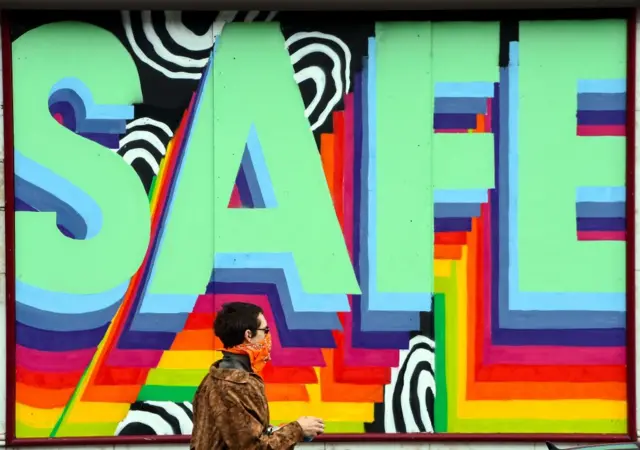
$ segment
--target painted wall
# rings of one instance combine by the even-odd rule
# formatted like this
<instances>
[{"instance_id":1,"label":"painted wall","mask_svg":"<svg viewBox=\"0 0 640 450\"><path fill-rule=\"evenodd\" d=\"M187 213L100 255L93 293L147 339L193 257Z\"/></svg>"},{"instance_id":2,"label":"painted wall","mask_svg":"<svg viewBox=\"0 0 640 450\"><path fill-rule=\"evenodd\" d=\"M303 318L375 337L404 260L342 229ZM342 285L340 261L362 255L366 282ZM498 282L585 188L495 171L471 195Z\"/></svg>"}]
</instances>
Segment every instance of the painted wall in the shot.
<instances>
[{"instance_id":1,"label":"painted wall","mask_svg":"<svg viewBox=\"0 0 640 450\"><path fill-rule=\"evenodd\" d=\"M624 354L624 153L625 22L613 20L590 22L441 22L334 24L301 22L281 13L201 15L131 13L48 17L45 24L34 16L18 16L12 26L16 147L17 437L107 436L119 433L129 423L143 421L158 433L190 433L188 402L219 347L210 330L215 312L223 302L241 299L262 305L275 332L273 362L265 374L274 422L291 420L304 413L322 415L329 423L329 432L625 433L626 421ZM215 58L207 60L215 40Z\"/></svg>"}]
</instances>

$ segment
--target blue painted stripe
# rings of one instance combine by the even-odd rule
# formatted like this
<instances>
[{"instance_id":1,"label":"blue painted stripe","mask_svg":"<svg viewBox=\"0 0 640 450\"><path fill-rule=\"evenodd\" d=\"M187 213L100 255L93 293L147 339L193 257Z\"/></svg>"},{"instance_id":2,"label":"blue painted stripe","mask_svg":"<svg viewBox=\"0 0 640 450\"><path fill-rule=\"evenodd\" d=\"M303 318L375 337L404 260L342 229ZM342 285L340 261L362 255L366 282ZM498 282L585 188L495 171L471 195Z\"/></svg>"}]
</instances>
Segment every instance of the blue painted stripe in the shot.
<instances>
[{"instance_id":1,"label":"blue painted stripe","mask_svg":"<svg viewBox=\"0 0 640 450\"><path fill-rule=\"evenodd\" d=\"M626 94L622 93L583 93L578 95L578 111L615 111L617 110L626 111Z\"/></svg>"},{"instance_id":2,"label":"blue painted stripe","mask_svg":"<svg viewBox=\"0 0 640 450\"><path fill-rule=\"evenodd\" d=\"M475 97L443 97L439 98L435 97L435 108L434 112L437 114L486 114L487 110L487 101L485 98Z\"/></svg>"},{"instance_id":3,"label":"blue painted stripe","mask_svg":"<svg viewBox=\"0 0 640 450\"><path fill-rule=\"evenodd\" d=\"M613 94L626 92L626 79L604 79L600 80L578 80L577 87L578 93L611 93Z\"/></svg>"},{"instance_id":4,"label":"blue painted stripe","mask_svg":"<svg viewBox=\"0 0 640 450\"><path fill-rule=\"evenodd\" d=\"M90 239L96 236L102 227L103 219L101 208L92 197L69 181L58 175L48 168L39 164L35 161L22 154L19 149L15 149L14 153L15 163L15 172L16 176L45 191L67 205L83 219L86 225L86 234L85 239ZM20 198L20 192L18 192L18 198Z\"/></svg>"},{"instance_id":5,"label":"blue painted stripe","mask_svg":"<svg viewBox=\"0 0 640 450\"><path fill-rule=\"evenodd\" d=\"M576 214L578 218L622 218L626 217L626 206L625 202L580 202L576 204Z\"/></svg>"},{"instance_id":6,"label":"blue painted stripe","mask_svg":"<svg viewBox=\"0 0 640 450\"><path fill-rule=\"evenodd\" d=\"M446 97L451 97L458 98L462 97L477 98L489 98L493 97L494 88L493 83L489 82L441 82L435 84L435 98Z\"/></svg>"},{"instance_id":7,"label":"blue painted stripe","mask_svg":"<svg viewBox=\"0 0 640 450\"><path fill-rule=\"evenodd\" d=\"M625 187L577 187L576 200L578 202L624 202L626 198L626 191Z\"/></svg>"},{"instance_id":8,"label":"blue painted stripe","mask_svg":"<svg viewBox=\"0 0 640 450\"><path fill-rule=\"evenodd\" d=\"M478 204L488 202L488 191L485 189L469 189L465 190L443 189L436 189L434 192L434 203L473 203Z\"/></svg>"}]
</instances>

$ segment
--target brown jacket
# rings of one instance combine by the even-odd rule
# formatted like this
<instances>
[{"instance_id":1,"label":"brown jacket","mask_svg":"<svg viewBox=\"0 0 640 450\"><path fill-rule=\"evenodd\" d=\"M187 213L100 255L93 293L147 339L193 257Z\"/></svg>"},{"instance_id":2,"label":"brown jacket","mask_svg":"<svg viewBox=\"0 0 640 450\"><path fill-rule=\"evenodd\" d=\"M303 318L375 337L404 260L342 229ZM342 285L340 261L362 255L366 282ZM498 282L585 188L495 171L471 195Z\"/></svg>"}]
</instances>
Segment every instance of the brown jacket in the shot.
<instances>
[{"instance_id":1,"label":"brown jacket","mask_svg":"<svg viewBox=\"0 0 640 450\"><path fill-rule=\"evenodd\" d=\"M263 380L256 374L252 372L247 357L225 353L223 359L213 364L198 388L193 402L194 424L190 446L190 450L289 450L304 439L301 426L296 422L290 423L270 433L269 412Z\"/></svg>"}]
</instances>

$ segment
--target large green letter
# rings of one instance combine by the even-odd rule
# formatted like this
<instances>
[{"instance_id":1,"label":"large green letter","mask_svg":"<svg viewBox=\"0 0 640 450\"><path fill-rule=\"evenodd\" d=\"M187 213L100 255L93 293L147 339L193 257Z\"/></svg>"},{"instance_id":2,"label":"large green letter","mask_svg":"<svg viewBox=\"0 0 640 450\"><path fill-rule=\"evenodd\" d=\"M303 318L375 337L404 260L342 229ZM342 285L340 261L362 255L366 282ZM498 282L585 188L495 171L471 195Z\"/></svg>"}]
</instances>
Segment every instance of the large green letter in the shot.
<instances>
[{"instance_id":1,"label":"large green letter","mask_svg":"<svg viewBox=\"0 0 640 450\"><path fill-rule=\"evenodd\" d=\"M335 294L360 293L322 171L320 158L307 120L304 115L304 106L293 76L293 68L278 24L228 24L217 43L213 64L213 72L206 82L170 220L163 250L152 289L153 293L197 294L207 285L215 247L216 268L230 268L223 259L238 269L275 267L291 256L300 277L302 292L309 294ZM273 193L276 203L260 209L229 209L228 203L248 140L264 163L262 167L253 167L271 180L266 188ZM347 308L346 297L321 296L328 303L311 305L293 302L302 309L331 311ZM198 261L187 267L184 261Z\"/></svg>"},{"instance_id":2,"label":"large green letter","mask_svg":"<svg viewBox=\"0 0 640 450\"><path fill-rule=\"evenodd\" d=\"M519 251L519 287L520 291L565 293L578 292L611 293L624 291L624 242L599 241L581 242L576 239L576 191L582 187L615 187L624 185L625 147L624 137L577 137L576 125L578 81L583 80L623 80L626 72L625 21L610 20L596 23L576 21L520 22L520 61L518 137L517 159L517 244ZM527 309L573 309L586 307L583 295L571 304L558 303L559 299L545 307L541 305L512 305ZM606 309L612 306L604 303L598 306Z\"/></svg>"},{"instance_id":3,"label":"large green letter","mask_svg":"<svg viewBox=\"0 0 640 450\"><path fill-rule=\"evenodd\" d=\"M143 258L148 244L150 221L148 200L142 185L133 170L115 153L66 129L55 121L48 110L48 100L53 86L67 78L85 86L96 104L129 105L141 101L141 90L135 63L115 36L100 28L82 23L60 22L43 26L26 33L13 44L15 143L16 152L51 175L69 183L83 192L99 207L101 225L95 236L85 240L67 238L57 229L55 213L39 212L17 212L16 217L16 273L19 281L50 291L83 294L103 292L122 284L137 270Z\"/></svg>"}]
</instances>

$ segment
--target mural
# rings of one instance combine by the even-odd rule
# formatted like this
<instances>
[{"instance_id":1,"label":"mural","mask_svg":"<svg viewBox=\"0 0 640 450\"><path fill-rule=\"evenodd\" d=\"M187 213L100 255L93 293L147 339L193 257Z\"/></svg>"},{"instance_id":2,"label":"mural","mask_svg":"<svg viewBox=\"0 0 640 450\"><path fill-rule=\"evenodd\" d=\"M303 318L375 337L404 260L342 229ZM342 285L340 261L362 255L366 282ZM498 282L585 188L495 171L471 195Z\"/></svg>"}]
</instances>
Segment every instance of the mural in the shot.
<instances>
[{"instance_id":1,"label":"mural","mask_svg":"<svg viewBox=\"0 0 640 450\"><path fill-rule=\"evenodd\" d=\"M191 433L193 393L221 347L211 331L216 309L229 300L260 304L274 332L273 359L264 372L274 425L308 414L322 416L333 433L465 433L626 433L625 317L625 117L626 25L624 20L463 22L308 22L290 13L233 11L213 13L127 12L14 14L12 28L16 206L16 433L18 438Z\"/></svg>"}]
</instances>

